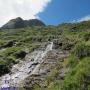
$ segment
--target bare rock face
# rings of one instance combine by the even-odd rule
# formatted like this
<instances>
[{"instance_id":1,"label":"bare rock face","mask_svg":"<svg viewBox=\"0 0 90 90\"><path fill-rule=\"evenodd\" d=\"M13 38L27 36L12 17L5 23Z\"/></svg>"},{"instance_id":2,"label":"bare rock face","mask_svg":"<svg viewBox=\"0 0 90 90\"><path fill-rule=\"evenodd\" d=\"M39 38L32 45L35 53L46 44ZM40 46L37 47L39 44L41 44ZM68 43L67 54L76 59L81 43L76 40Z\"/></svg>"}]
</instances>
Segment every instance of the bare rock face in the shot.
<instances>
[{"instance_id":1,"label":"bare rock face","mask_svg":"<svg viewBox=\"0 0 90 90\"><path fill-rule=\"evenodd\" d=\"M1 27L1 29L14 29L27 27L38 26L45 26L45 24L41 21L37 19L25 20L21 19L23 18L18 17L18 18L10 20L10 21Z\"/></svg>"}]
</instances>

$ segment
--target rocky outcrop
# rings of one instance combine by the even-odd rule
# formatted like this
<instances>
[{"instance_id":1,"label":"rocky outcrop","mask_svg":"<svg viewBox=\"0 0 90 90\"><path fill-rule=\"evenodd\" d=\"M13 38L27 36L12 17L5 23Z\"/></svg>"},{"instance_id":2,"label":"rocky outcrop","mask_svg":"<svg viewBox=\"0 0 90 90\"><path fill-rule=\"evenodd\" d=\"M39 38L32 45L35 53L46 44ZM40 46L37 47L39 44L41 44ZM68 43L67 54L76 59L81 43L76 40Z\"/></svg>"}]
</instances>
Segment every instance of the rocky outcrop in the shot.
<instances>
[{"instance_id":1,"label":"rocky outcrop","mask_svg":"<svg viewBox=\"0 0 90 90\"><path fill-rule=\"evenodd\" d=\"M45 24L41 21L37 19L25 20L21 19L23 18L18 17L18 18L10 20L10 21L1 27L1 29L14 29L27 27L38 26L45 26Z\"/></svg>"}]
</instances>

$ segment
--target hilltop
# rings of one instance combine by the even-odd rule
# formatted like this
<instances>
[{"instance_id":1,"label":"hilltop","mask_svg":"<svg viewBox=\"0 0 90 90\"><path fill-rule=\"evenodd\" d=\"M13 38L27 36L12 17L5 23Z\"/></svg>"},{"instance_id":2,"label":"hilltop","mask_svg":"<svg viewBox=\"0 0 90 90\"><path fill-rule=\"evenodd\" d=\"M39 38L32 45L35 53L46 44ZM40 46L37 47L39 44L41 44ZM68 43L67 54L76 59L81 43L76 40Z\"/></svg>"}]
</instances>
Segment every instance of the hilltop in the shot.
<instances>
[{"instance_id":1,"label":"hilltop","mask_svg":"<svg viewBox=\"0 0 90 90\"><path fill-rule=\"evenodd\" d=\"M25 20L21 19L23 18L18 17L9 21L4 25L0 28L3 29L11 29L22 28L36 26L45 26L45 24L41 21L37 19Z\"/></svg>"}]
</instances>

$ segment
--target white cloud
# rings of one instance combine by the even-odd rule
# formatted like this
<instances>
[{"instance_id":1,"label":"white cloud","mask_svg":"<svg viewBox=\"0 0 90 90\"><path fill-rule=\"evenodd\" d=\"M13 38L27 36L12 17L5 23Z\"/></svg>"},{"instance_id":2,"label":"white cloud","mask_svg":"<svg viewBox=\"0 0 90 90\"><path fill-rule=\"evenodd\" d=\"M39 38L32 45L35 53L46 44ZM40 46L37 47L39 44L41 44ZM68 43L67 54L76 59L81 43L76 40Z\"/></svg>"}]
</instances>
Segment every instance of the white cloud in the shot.
<instances>
[{"instance_id":1,"label":"white cloud","mask_svg":"<svg viewBox=\"0 0 90 90\"><path fill-rule=\"evenodd\" d=\"M74 22L79 22L86 21L90 20L90 15L86 15L88 16L85 16L79 19L71 21L73 22L76 23Z\"/></svg>"},{"instance_id":2,"label":"white cloud","mask_svg":"<svg viewBox=\"0 0 90 90\"><path fill-rule=\"evenodd\" d=\"M48 4L49 2L50 4L51 0L0 0L0 26L7 22L9 20L13 18L20 17L22 17L24 19L32 19L39 18L38 15L39 13L43 12L46 7Z\"/></svg>"},{"instance_id":3,"label":"white cloud","mask_svg":"<svg viewBox=\"0 0 90 90\"><path fill-rule=\"evenodd\" d=\"M82 18L77 21L79 22L86 21L90 20L90 15L83 17Z\"/></svg>"}]
</instances>

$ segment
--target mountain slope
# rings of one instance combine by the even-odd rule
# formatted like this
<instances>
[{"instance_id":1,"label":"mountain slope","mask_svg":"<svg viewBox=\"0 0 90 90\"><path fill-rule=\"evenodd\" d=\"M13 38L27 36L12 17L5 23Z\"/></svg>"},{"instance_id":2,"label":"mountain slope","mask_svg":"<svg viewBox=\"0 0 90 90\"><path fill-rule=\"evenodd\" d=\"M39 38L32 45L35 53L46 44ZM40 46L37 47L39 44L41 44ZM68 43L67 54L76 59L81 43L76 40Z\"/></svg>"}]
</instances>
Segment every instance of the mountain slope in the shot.
<instances>
[{"instance_id":1,"label":"mountain slope","mask_svg":"<svg viewBox=\"0 0 90 90\"><path fill-rule=\"evenodd\" d=\"M22 28L14 29L4 29L0 30L0 77L1 81L3 76L6 74L13 75L14 72L15 76L18 69L19 70L20 69L14 68L13 72L12 73L13 66L18 66L19 64L19 68L23 71L24 71L25 76L28 73L25 73L26 69L29 74L29 76L25 78L24 79L21 83L20 81L21 89L19 90L90 90L90 44L90 21L85 21L87 22L75 23L67 23L56 26L35 27ZM50 43L51 42L53 42L53 46L47 54L43 54ZM36 66L36 67L32 74L29 71L33 66ZM31 62L33 62L32 66L28 67L31 68L28 70L27 68L28 64ZM34 56L35 57L31 59L32 56L31 53L34 53ZM46 56L42 58L43 59L39 59L44 55ZM20 72L20 76L23 73L23 72ZM36 62L39 60L41 60L41 62ZM26 58L28 55L28 59L27 61ZM23 65L25 68L22 69ZM21 63L22 65L22 67L20 67ZM24 65L24 61L26 65ZM36 53L35 54L34 52L38 52ZM29 62L28 60L30 60L30 62Z\"/></svg>"}]
</instances>

